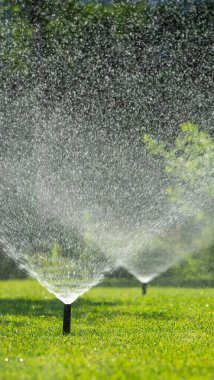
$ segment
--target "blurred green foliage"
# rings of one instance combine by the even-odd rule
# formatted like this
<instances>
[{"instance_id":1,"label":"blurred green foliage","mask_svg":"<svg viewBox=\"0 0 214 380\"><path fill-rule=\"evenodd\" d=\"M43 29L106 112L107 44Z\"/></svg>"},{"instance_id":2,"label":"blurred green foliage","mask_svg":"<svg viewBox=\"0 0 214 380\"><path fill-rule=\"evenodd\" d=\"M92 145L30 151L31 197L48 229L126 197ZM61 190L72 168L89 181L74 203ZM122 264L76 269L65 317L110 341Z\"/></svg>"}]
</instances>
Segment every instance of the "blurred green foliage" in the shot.
<instances>
[{"instance_id":1,"label":"blurred green foliage","mask_svg":"<svg viewBox=\"0 0 214 380\"><path fill-rule=\"evenodd\" d=\"M42 74L41 59L49 57L53 68L63 57L65 69L75 73L74 67L79 63L80 55L76 61L75 56L77 48L81 51L82 60L93 53L97 60L97 54L106 59L109 55L108 65L125 52L120 52L118 48L114 49L115 41L123 40L123 43L131 44L136 61L140 64L144 56L146 46L158 47L160 43L170 37L171 43L178 47L176 64L182 64L186 70L194 68L195 79L201 69L201 56L206 54L208 60L211 56L210 48L212 44L214 11L214 4L212 0L168 1L157 3L155 7L147 0L142 0L138 2L117 1L113 4L105 4L94 2L83 3L75 0L61 1L22 0L12 1L0 0L0 45L1 77L18 86L28 79L27 84L35 85L35 78L39 71L42 84L47 77L47 73ZM65 83L64 72L58 83L58 90L64 90ZM14 82L10 80L12 75Z\"/></svg>"},{"instance_id":2,"label":"blurred green foliage","mask_svg":"<svg viewBox=\"0 0 214 380\"><path fill-rule=\"evenodd\" d=\"M166 173L172 178L172 185L166 189L171 202L177 204L182 213L192 214L192 224L196 230L199 229L199 235L195 236L194 241L200 256L189 256L184 265L180 265L171 270L171 276L179 275L183 278L200 278L200 276L212 280L214 271L214 256L213 233L214 217L213 213L214 195L214 140L208 133L200 129L200 127L189 122L180 125L181 134L175 140L173 146L169 146L165 143L159 142L148 134L144 134L144 141L147 148L152 155L162 158L163 160Z\"/></svg>"},{"instance_id":3,"label":"blurred green foliage","mask_svg":"<svg viewBox=\"0 0 214 380\"><path fill-rule=\"evenodd\" d=\"M192 195L200 193L200 197L208 198L212 203L214 195L214 169L213 165L214 159L214 140L207 132L200 130L199 126L193 124L193 123L188 122L181 125L181 134L176 139L173 147L167 147L167 144L159 143L148 134L144 134L144 141L148 149L152 155L163 157L165 164L165 170L167 174L172 176L177 179L174 186L168 188L167 191L172 202L179 203L183 209L191 207L187 199ZM204 212L196 207L195 208L195 213L202 217Z\"/></svg>"},{"instance_id":4,"label":"blurred green foliage","mask_svg":"<svg viewBox=\"0 0 214 380\"><path fill-rule=\"evenodd\" d=\"M2 68L1 73L1 79L9 79L10 76L18 76L22 75L24 76L28 73L29 67L29 61L31 56L32 34L32 28L30 24L30 21L21 17L21 11L20 7L16 4L0 0L0 60Z\"/></svg>"}]
</instances>

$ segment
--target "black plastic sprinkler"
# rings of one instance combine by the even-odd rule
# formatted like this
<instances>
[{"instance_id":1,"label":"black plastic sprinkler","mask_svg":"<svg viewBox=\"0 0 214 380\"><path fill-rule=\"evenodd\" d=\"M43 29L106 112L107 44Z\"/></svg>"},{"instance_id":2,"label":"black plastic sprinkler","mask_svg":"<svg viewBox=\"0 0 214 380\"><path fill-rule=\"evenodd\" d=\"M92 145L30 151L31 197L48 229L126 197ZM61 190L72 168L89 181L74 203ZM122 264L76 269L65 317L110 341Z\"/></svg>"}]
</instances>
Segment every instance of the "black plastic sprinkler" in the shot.
<instances>
[{"instance_id":1,"label":"black plastic sprinkler","mask_svg":"<svg viewBox=\"0 0 214 380\"><path fill-rule=\"evenodd\" d=\"M147 291L147 284L146 283L142 283L142 295L146 295Z\"/></svg>"},{"instance_id":2,"label":"black plastic sprinkler","mask_svg":"<svg viewBox=\"0 0 214 380\"><path fill-rule=\"evenodd\" d=\"M63 332L64 336L65 334L69 334L70 333L71 317L71 304L64 304L63 322Z\"/></svg>"}]
</instances>

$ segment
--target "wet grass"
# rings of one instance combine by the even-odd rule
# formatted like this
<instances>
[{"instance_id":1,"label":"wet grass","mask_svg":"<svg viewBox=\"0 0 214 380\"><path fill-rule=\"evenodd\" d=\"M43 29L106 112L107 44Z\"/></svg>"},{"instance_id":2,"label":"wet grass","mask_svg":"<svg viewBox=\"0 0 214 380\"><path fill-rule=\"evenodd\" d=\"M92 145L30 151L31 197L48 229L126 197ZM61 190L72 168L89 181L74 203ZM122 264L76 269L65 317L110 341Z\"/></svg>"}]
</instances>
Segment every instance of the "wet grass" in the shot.
<instances>
[{"instance_id":1,"label":"wet grass","mask_svg":"<svg viewBox=\"0 0 214 380\"><path fill-rule=\"evenodd\" d=\"M111 287L98 287L91 290L76 302L72 309L72 333L68 336L62 336L62 304L36 282L27 280L0 282L0 379L15 380L68 380L77 379L100 380L104 379L113 380L134 379L157 380L212 380L214 371L212 353L212 306L214 297L214 289L150 288L147 295L142 297L140 288L134 287Z\"/></svg>"}]
</instances>

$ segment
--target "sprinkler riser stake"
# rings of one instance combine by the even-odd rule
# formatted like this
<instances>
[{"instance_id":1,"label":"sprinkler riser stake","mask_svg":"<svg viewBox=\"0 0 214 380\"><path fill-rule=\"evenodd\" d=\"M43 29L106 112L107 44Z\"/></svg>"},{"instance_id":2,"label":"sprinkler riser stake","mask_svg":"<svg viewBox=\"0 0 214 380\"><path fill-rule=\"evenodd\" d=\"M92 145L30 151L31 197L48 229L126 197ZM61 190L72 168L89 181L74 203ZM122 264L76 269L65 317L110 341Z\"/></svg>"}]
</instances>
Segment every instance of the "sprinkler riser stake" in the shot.
<instances>
[{"instance_id":1,"label":"sprinkler riser stake","mask_svg":"<svg viewBox=\"0 0 214 380\"><path fill-rule=\"evenodd\" d=\"M64 304L63 321L63 335L68 334L70 333L71 317L71 304Z\"/></svg>"},{"instance_id":2,"label":"sprinkler riser stake","mask_svg":"<svg viewBox=\"0 0 214 380\"><path fill-rule=\"evenodd\" d=\"M142 283L142 295L146 295L147 291L147 284L146 283Z\"/></svg>"}]
</instances>

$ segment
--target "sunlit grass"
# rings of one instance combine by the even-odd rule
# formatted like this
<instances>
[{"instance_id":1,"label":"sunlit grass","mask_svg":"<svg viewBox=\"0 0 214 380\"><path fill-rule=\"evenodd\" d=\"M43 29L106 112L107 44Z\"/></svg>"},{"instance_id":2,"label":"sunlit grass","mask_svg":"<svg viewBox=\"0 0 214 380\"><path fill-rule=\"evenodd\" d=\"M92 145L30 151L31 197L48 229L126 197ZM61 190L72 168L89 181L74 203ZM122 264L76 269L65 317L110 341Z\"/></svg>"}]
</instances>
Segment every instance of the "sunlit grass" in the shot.
<instances>
[{"instance_id":1,"label":"sunlit grass","mask_svg":"<svg viewBox=\"0 0 214 380\"><path fill-rule=\"evenodd\" d=\"M102 379L120 380L125 379L167 380L171 379L184 380L196 379L211 380L213 375L212 344L212 309L214 290L208 289L150 288L146 296L142 297L140 288L134 287L98 287L91 290L77 301L72 308L72 333L68 336L62 336L62 304L36 282L28 280L24 281L0 282L0 379L29 380L39 379L43 380Z\"/></svg>"}]
</instances>

